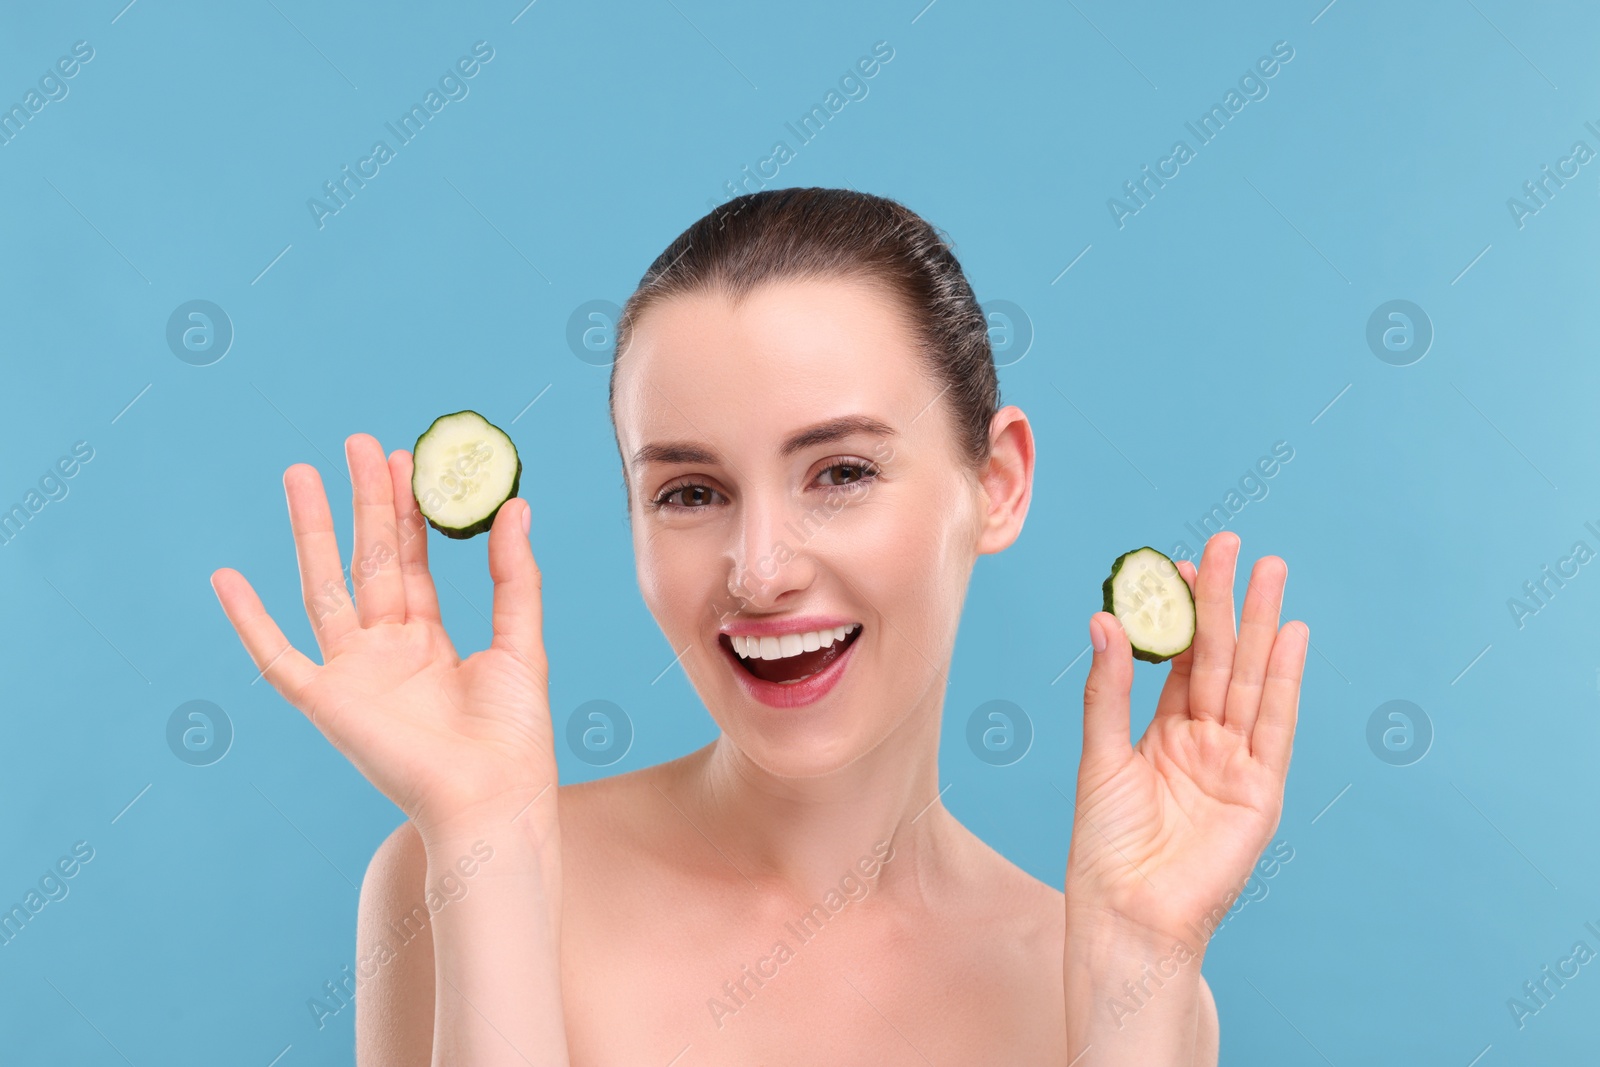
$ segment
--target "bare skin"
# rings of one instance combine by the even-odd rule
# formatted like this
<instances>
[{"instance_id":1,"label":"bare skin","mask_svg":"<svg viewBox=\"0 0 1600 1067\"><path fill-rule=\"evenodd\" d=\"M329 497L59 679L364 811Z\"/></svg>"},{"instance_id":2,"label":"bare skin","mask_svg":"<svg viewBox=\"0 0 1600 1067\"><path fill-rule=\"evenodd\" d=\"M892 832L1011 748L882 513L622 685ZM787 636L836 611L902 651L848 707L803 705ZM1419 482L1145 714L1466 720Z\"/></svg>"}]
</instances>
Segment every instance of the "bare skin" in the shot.
<instances>
[{"instance_id":1,"label":"bare skin","mask_svg":"<svg viewBox=\"0 0 1600 1067\"><path fill-rule=\"evenodd\" d=\"M1304 623L1277 624L1286 568L1276 556L1256 562L1237 635L1232 592L1238 537L1213 536L1199 568L1179 564L1198 601L1196 644L1171 662L1155 720L1136 746L1129 739L1132 651L1114 616L1096 612L1066 895L1024 873L966 830L939 801L938 736L957 622L974 561L1015 541L1030 502L1035 448L1026 417L1007 406L990 423L991 460L979 471L963 466L952 423L894 301L867 284L811 279L766 285L735 306L719 292L674 298L646 311L618 372L617 432L624 457L640 591L722 736L676 761L581 785L557 787L538 581L519 499L502 507L489 536L495 631L491 647L461 660L440 627L408 456L359 433L346 442L355 498L354 599L345 591L326 498L314 468L297 463L284 476L305 594L324 666L291 649L241 574L222 568L212 585L258 667L409 818L377 851L362 888L358 937L357 1047L360 1064L816 1064L1216 1064L1216 1010L1200 972L1208 917L1231 903L1278 823L1307 639ZM747 693L718 632L733 621L835 615L862 625L840 684L812 705L772 708ZM860 429L784 448L799 433L853 415L870 415L888 434ZM1144 975L1134 1012L1109 1009L1123 982ZM402 942L390 924L409 912L429 935ZM697 456L639 452L667 443L696 446ZM415 909L440 885L451 895L437 910Z\"/></svg>"}]
</instances>

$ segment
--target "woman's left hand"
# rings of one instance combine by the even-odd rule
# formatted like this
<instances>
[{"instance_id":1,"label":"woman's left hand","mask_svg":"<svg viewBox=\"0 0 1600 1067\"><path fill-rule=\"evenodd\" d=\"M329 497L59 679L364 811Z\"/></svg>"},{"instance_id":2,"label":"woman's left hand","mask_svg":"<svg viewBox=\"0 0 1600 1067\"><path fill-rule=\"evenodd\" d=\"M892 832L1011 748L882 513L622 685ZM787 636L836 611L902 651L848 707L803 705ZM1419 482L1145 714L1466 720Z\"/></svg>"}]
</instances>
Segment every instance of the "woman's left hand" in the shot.
<instances>
[{"instance_id":1,"label":"woman's left hand","mask_svg":"<svg viewBox=\"0 0 1600 1067\"><path fill-rule=\"evenodd\" d=\"M1084 741L1065 887L1069 921L1109 925L1184 942L1198 952L1234 901L1279 823L1310 629L1300 621L1277 626L1287 569L1281 557L1265 556L1254 564L1237 635L1234 623L1233 583L1240 542L1235 534L1222 531L1208 540L1198 573L1187 560L1177 564L1195 596L1198 626L1192 647L1173 659L1153 720L1136 745L1130 745L1130 695L1134 666L1129 640L1114 614L1098 612L1089 621L1095 652L1085 690Z\"/></svg>"}]
</instances>

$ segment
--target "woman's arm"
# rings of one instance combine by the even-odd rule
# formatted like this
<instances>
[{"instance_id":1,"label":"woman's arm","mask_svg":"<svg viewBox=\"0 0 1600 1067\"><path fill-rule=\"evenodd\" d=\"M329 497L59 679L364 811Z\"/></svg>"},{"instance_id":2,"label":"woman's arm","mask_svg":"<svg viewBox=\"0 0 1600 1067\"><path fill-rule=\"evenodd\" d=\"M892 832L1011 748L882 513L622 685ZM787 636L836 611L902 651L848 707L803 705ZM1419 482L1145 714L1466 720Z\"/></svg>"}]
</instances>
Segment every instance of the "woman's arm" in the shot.
<instances>
[{"instance_id":1,"label":"woman's arm","mask_svg":"<svg viewBox=\"0 0 1600 1067\"><path fill-rule=\"evenodd\" d=\"M1152 721L1136 746L1129 739L1133 661L1129 641L1114 614L1100 612L1090 620L1094 657L1085 689L1084 740L1065 886L1067 918L1064 963L1069 1059L1094 1050L1081 1064L1215 1066L1217 1045L1214 1005L1200 975L1206 944L1237 899L1279 821L1310 631L1300 622L1277 626L1287 569L1279 557L1263 557L1253 569L1240 624L1235 632L1233 586L1239 539L1226 531L1209 539L1199 572L1187 561L1177 565L1196 596L1197 630L1193 646L1173 660Z\"/></svg>"},{"instance_id":2,"label":"woman's arm","mask_svg":"<svg viewBox=\"0 0 1600 1067\"><path fill-rule=\"evenodd\" d=\"M1197 1024L1197 1036L1195 1056L1192 1062L1198 1067L1209 1067L1219 1062L1220 1044L1220 1032L1218 1015L1213 994L1203 976L1199 978L1200 1002Z\"/></svg>"},{"instance_id":3,"label":"woman's arm","mask_svg":"<svg viewBox=\"0 0 1600 1067\"><path fill-rule=\"evenodd\" d=\"M454 841L435 837L431 848L409 821L397 828L376 852L362 884L357 939L356 1055L358 1067L427 1067L431 1062L493 1064L508 1056L508 1062L565 1062L565 1047L552 1039L563 1034L558 970L559 878L547 882L545 874L559 875L558 851L542 846L530 829L537 823L533 811L476 832L461 826Z\"/></svg>"},{"instance_id":4,"label":"woman's arm","mask_svg":"<svg viewBox=\"0 0 1600 1067\"><path fill-rule=\"evenodd\" d=\"M526 501L512 498L498 510L489 533L488 564L494 587L491 645L462 660L444 630L427 561L427 531L415 500L413 458L402 450L386 458L377 440L359 433L345 442L353 489L354 545L347 590L327 497L315 468L296 463L284 477L306 611L324 662L319 666L290 644L243 575L226 567L213 572L212 583L225 612L263 676L408 817L423 845L424 876L421 910L401 895L400 904L428 928L434 955L433 1063L566 1065L557 940L560 914L556 765L548 702L548 668L542 638L541 578L528 542L530 515ZM372 973L374 959L357 958L357 981ZM386 1042L415 1021L390 1019ZM381 1030L384 1001L363 1016Z\"/></svg>"},{"instance_id":5,"label":"woman's arm","mask_svg":"<svg viewBox=\"0 0 1600 1067\"><path fill-rule=\"evenodd\" d=\"M544 812L554 814L553 798L545 798L514 821L504 812L429 835L424 842L429 886L460 876L460 857L492 851L492 857L480 863L459 899L447 899L434 916L432 935L435 973L433 1063L440 1065L470 1064L476 1067L565 1065L569 1062L560 985L560 863L556 835L543 825Z\"/></svg>"},{"instance_id":6,"label":"woman's arm","mask_svg":"<svg viewBox=\"0 0 1600 1067\"><path fill-rule=\"evenodd\" d=\"M1119 1064L1171 1064L1183 1067L1217 1067L1220 1035L1214 997L1200 972L1204 951L1192 953L1196 938L1168 938L1102 918L1083 916L1068 920L1064 977L1068 1014L1068 1062L1077 1067Z\"/></svg>"}]
</instances>

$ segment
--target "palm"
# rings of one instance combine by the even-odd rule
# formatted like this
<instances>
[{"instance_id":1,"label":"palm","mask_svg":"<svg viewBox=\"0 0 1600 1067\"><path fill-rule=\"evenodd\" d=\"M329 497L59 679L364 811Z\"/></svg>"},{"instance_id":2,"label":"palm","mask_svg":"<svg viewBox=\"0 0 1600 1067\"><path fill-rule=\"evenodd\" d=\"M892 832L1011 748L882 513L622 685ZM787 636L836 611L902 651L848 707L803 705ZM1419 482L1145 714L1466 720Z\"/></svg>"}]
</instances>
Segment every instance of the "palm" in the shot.
<instances>
[{"instance_id":1,"label":"palm","mask_svg":"<svg viewBox=\"0 0 1600 1067\"><path fill-rule=\"evenodd\" d=\"M319 667L288 645L243 578L220 570L213 580L228 616L269 680L368 778L420 826L436 825L485 804L518 811L556 781L539 613L537 571L517 523L521 501L503 508L490 535L490 569L496 583L492 646L461 661L441 623L426 556L427 535L410 488L410 456L397 451L385 466L380 445L358 434L348 444L355 495L355 599L345 589L325 497L314 469L297 465L285 477L307 608L325 661Z\"/></svg>"},{"instance_id":2,"label":"palm","mask_svg":"<svg viewBox=\"0 0 1600 1067\"><path fill-rule=\"evenodd\" d=\"M1108 614L1108 648L1098 655L1086 692L1085 746L1077 790L1077 816L1068 868L1068 899L1159 932L1184 936L1223 915L1278 823L1305 650L1302 627L1276 628L1285 570L1274 556L1258 561L1246 599L1241 637L1234 637L1232 592L1234 539L1220 535L1209 546L1198 578L1189 564L1179 564L1196 595L1198 626L1194 647L1174 659L1154 719L1136 745L1128 745L1128 695L1133 663L1125 634Z\"/></svg>"},{"instance_id":3,"label":"palm","mask_svg":"<svg viewBox=\"0 0 1600 1067\"><path fill-rule=\"evenodd\" d=\"M511 794L529 781L529 768L554 766L544 684L529 666L504 650L489 648L460 661L443 628L430 622L387 623L353 632L300 694L303 711L399 807L421 822L438 813L459 811L481 793L487 798Z\"/></svg>"}]
</instances>

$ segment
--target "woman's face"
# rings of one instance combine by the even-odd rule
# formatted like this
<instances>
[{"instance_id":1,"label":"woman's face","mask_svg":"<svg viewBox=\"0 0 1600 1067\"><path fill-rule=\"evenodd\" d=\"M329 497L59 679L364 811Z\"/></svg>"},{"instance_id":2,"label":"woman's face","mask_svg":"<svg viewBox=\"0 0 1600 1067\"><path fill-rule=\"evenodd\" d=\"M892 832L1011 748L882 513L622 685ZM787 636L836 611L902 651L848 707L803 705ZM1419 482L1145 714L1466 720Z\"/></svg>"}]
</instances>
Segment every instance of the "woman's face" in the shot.
<instances>
[{"instance_id":1,"label":"woman's face","mask_svg":"<svg viewBox=\"0 0 1600 1067\"><path fill-rule=\"evenodd\" d=\"M638 575L646 603L713 718L743 753L770 774L811 777L848 765L924 709L937 713L968 579L977 554L1009 545L1016 531L993 521L985 483L959 456L952 416L917 351L901 304L886 291L862 280L781 281L758 287L736 308L721 291L674 297L651 306L640 318L617 372L615 418L627 478Z\"/></svg>"}]
</instances>

